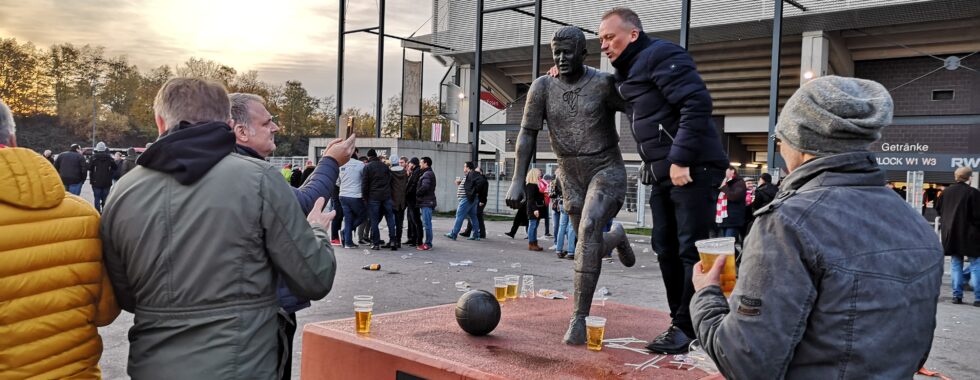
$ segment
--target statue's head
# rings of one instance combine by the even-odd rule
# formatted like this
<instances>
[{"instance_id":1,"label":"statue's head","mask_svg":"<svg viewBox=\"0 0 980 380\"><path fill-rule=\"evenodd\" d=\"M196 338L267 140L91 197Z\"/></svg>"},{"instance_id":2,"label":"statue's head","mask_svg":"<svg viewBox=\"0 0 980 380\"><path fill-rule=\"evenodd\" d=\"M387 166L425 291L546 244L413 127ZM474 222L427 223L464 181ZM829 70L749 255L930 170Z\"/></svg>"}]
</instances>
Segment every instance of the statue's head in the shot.
<instances>
[{"instance_id":1,"label":"statue's head","mask_svg":"<svg viewBox=\"0 0 980 380\"><path fill-rule=\"evenodd\" d=\"M572 26L566 26L559 29L554 35L551 43L554 62L558 69L561 76L573 76L581 73L584 69L583 65L587 53L584 33L579 28Z\"/></svg>"}]
</instances>

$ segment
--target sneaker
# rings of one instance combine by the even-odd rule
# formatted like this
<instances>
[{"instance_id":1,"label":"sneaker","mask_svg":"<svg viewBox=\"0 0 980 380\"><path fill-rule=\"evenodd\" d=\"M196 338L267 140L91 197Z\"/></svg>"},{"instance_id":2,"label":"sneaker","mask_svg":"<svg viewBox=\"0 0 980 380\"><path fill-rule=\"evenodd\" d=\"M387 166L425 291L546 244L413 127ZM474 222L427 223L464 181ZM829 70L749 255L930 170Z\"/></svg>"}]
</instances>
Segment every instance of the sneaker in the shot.
<instances>
[{"instance_id":1,"label":"sneaker","mask_svg":"<svg viewBox=\"0 0 980 380\"><path fill-rule=\"evenodd\" d=\"M569 254L563 258L570 260L574 260L574 254Z\"/></svg>"},{"instance_id":2,"label":"sneaker","mask_svg":"<svg viewBox=\"0 0 980 380\"><path fill-rule=\"evenodd\" d=\"M557 245L553 245L549 247L548 250L555 250L557 249Z\"/></svg>"},{"instance_id":3,"label":"sneaker","mask_svg":"<svg viewBox=\"0 0 980 380\"><path fill-rule=\"evenodd\" d=\"M514 238L515 238L516 233L506 232L505 231L504 235L508 236L513 239Z\"/></svg>"},{"instance_id":4,"label":"sneaker","mask_svg":"<svg viewBox=\"0 0 980 380\"><path fill-rule=\"evenodd\" d=\"M339 239L334 239L330 241L330 244L333 246L340 246L342 245Z\"/></svg>"},{"instance_id":5,"label":"sneaker","mask_svg":"<svg viewBox=\"0 0 980 380\"><path fill-rule=\"evenodd\" d=\"M563 259L567 256L567 252L565 251L557 251L557 257L561 259Z\"/></svg>"},{"instance_id":6,"label":"sneaker","mask_svg":"<svg viewBox=\"0 0 980 380\"><path fill-rule=\"evenodd\" d=\"M381 249L380 245L376 244L371 247L372 250L379 250Z\"/></svg>"},{"instance_id":7,"label":"sneaker","mask_svg":"<svg viewBox=\"0 0 980 380\"><path fill-rule=\"evenodd\" d=\"M342 248L349 249L355 249L359 247L358 245L354 244L347 244L342 246L344 247Z\"/></svg>"},{"instance_id":8,"label":"sneaker","mask_svg":"<svg viewBox=\"0 0 980 380\"><path fill-rule=\"evenodd\" d=\"M458 235L463 236L468 238L469 236L470 238L471 233L467 232L463 232Z\"/></svg>"},{"instance_id":9,"label":"sneaker","mask_svg":"<svg viewBox=\"0 0 980 380\"><path fill-rule=\"evenodd\" d=\"M963 304L963 302L961 297L954 297L952 301L953 304Z\"/></svg>"},{"instance_id":10,"label":"sneaker","mask_svg":"<svg viewBox=\"0 0 980 380\"><path fill-rule=\"evenodd\" d=\"M670 326L669 329L657 337L645 347L652 352L657 353L670 354L674 355L687 353L692 340L681 329L675 326Z\"/></svg>"},{"instance_id":11,"label":"sneaker","mask_svg":"<svg viewBox=\"0 0 980 380\"><path fill-rule=\"evenodd\" d=\"M465 240L479 241L482 239L479 237L475 237L475 236L473 237L469 237Z\"/></svg>"},{"instance_id":12,"label":"sneaker","mask_svg":"<svg viewBox=\"0 0 980 380\"><path fill-rule=\"evenodd\" d=\"M422 244L418 250L425 251L431 250L432 248L433 247L427 244Z\"/></svg>"},{"instance_id":13,"label":"sneaker","mask_svg":"<svg viewBox=\"0 0 980 380\"><path fill-rule=\"evenodd\" d=\"M455 236L451 233L448 233L444 235L444 236L452 240L457 240L457 237Z\"/></svg>"},{"instance_id":14,"label":"sneaker","mask_svg":"<svg viewBox=\"0 0 980 380\"><path fill-rule=\"evenodd\" d=\"M973 306L978 307L980 307L980 301L974 301Z\"/></svg>"}]
</instances>

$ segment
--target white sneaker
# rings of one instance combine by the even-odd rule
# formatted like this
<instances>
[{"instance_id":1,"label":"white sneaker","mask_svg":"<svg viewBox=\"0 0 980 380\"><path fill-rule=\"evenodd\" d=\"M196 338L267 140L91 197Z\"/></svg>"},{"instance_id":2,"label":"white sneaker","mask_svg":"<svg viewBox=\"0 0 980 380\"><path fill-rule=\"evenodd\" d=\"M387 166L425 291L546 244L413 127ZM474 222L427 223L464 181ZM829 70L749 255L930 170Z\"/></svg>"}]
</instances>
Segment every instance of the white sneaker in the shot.
<instances>
[{"instance_id":1,"label":"white sneaker","mask_svg":"<svg viewBox=\"0 0 980 380\"><path fill-rule=\"evenodd\" d=\"M553 250L553 251L557 249L557 245L553 245L548 248L549 250Z\"/></svg>"}]
</instances>

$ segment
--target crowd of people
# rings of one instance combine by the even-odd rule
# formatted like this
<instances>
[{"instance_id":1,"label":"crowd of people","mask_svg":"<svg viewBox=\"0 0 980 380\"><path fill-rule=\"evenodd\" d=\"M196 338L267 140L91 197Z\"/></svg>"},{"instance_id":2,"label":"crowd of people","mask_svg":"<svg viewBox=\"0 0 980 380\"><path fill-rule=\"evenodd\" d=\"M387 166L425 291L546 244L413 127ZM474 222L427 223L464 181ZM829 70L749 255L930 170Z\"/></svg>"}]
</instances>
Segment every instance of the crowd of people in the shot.
<instances>
[{"instance_id":1,"label":"crowd of people","mask_svg":"<svg viewBox=\"0 0 980 380\"><path fill-rule=\"evenodd\" d=\"M4 339L0 340L0 378L98 378L102 343L97 328L112 323L123 309L133 314L127 371L132 378L289 378L297 312L331 292L337 270L334 246L397 250L404 244L425 251L433 249L432 215L437 206L437 181L431 157L387 159L371 149L360 156L355 136L331 141L318 163L308 162L303 171L268 163L279 127L258 94L228 93L220 83L196 78L172 78L162 85L152 105L159 138L142 153L112 158L102 142L86 160L77 144L55 158L17 147L14 122L8 107L0 103L0 249L0 295ZM767 174L751 192L723 151L711 115L711 99L692 59L681 46L647 36L635 11L617 7L603 15L599 31L602 52L611 60L644 165L641 179L652 186L649 202L654 220L652 238L670 311L670 326L646 346L654 353L683 354L697 338L723 375L730 378L909 378L925 363L932 345L945 254L953 257L954 303L962 303L964 270L970 271L975 293L980 276L980 192L966 184L972 174L967 167L956 171L956 182L935 199L943 219L941 241L926 222L890 190L869 146L891 122L894 107L887 89L874 81L825 75L807 82L788 100L780 114L775 137L788 172L777 188ZM577 219L582 205L565 205L578 183L561 172L549 179L533 168L524 175L523 199L509 237L526 223L529 250L541 251L537 232L554 218L558 257L586 257L575 241L603 236L600 222L589 220L580 237L569 219ZM487 237L483 216L489 184L475 163L465 162L455 182L458 200L454 225L445 238L478 241ZM719 285L724 259L706 267L700 261L695 241L708 238L714 228L718 235L742 239L738 280L729 298ZM77 196L86 178L94 188L94 208ZM382 241L379 225L385 219L388 241ZM407 214L406 242L401 230Z\"/></svg>"}]
</instances>

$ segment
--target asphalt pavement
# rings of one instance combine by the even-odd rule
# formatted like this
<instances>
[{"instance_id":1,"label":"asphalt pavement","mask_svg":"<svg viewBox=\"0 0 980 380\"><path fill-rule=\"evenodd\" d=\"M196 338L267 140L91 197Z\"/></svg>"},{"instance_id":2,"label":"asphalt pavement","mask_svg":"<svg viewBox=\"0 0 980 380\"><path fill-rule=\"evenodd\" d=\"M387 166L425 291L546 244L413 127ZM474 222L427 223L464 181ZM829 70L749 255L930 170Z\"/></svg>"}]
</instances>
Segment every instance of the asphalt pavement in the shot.
<instances>
[{"instance_id":1,"label":"asphalt pavement","mask_svg":"<svg viewBox=\"0 0 980 380\"><path fill-rule=\"evenodd\" d=\"M534 276L536 289L554 289L572 295L573 261L556 258L555 252L547 249L554 244L551 237L541 237L539 244L547 250L540 252L528 251L523 228L513 240L502 234L510 228L510 222L487 222L488 239L478 242L463 240L453 241L441 235L451 229L452 219L434 218L434 250L422 252L409 247L396 251L385 250L373 251L364 246L357 249L343 249L335 246L338 268L333 290L322 300L313 302L313 306L298 313L299 324L353 317L351 301L354 295L366 294L375 296L375 314L394 312L455 302L462 292L457 291L455 284L463 280L473 289L493 290L493 277L509 274L529 274ZM953 379L973 379L980 377L980 361L976 360L980 345L980 307L952 304L948 261L938 308L936 334L927 368L944 374ZM629 235L638 259L633 268L625 268L616 260L604 262L598 287L607 287L610 301L668 311L661 275L648 236ZM104 343L104 353L100 363L105 379L127 378L125 370L128 351L127 331L132 325L132 315L124 311L114 323L100 330ZM294 347L293 378L299 378L299 365L302 358L302 329L298 330ZM661 331L637 331L634 336L648 341ZM360 269L368 264L381 264L381 271L370 271ZM90 188L86 184L83 197L92 200ZM967 292L965 299L972 301L973 292ZM451 265L466 261L473 261L467 265Z\"/></svg>"}]
</instances>

